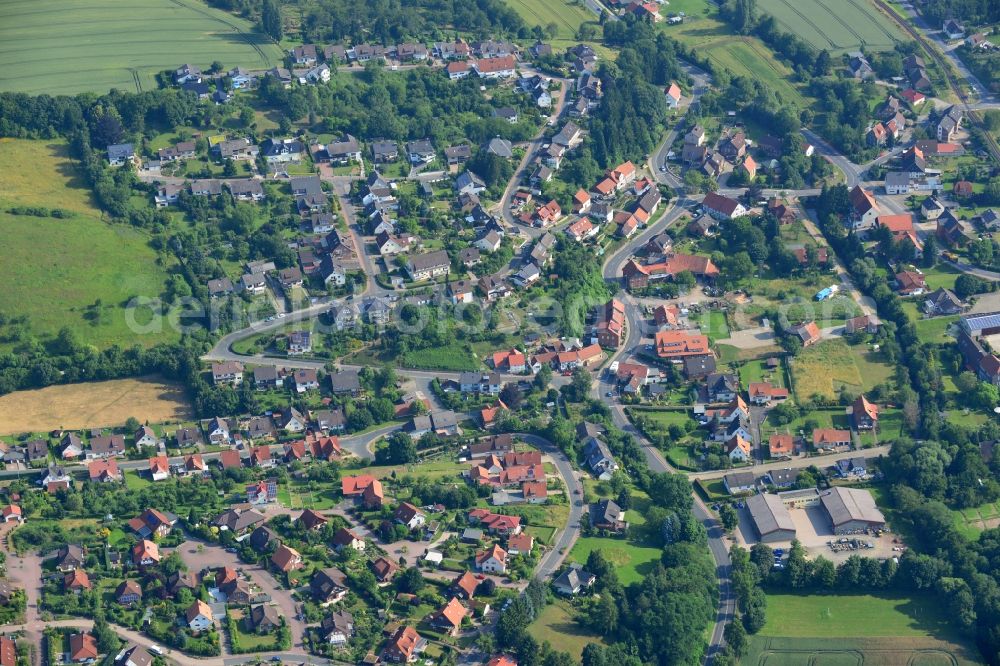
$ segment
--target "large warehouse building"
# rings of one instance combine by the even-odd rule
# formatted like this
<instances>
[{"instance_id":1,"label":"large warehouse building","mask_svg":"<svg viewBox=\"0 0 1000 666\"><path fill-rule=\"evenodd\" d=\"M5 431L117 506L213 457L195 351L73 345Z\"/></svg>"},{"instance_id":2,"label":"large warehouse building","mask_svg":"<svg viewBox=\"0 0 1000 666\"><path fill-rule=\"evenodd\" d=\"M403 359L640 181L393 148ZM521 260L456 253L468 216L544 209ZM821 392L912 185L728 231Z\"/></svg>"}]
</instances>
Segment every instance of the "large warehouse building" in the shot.
<instances>
[{"instance_id":1,"label":"large warehouse building","mask_svg":"<svg viewBox=\"0 0 1000 666\"><path fill-rule=\"evenodd\" d=\"M871 493L867 490L839 487L835 487L821 494L820 500L830 519L835 534L844 534L860 532L866 529L877 529L885 526L885 517L879 510Z\"/></svg>"},{"instance_id":2,"label":"large warehouse building","mask_svg":"<svg viewBox=\"0 0 1000 666\"><path fill-rule=\"evenodd\" d=\"M787 508L780 498L776 495L770 494L762 494L751 497L746 501L753 523L761 542L765 543L790 541L795 538L795 527Z\"/></svg>"}]
</instances>

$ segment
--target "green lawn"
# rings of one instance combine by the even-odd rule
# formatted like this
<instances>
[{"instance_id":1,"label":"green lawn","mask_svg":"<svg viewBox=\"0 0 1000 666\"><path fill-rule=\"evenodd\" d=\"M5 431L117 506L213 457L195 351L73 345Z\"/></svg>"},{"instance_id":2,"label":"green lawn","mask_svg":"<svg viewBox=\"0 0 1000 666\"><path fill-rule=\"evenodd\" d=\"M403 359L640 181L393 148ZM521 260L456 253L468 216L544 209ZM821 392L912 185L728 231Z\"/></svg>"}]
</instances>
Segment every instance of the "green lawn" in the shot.
<instances>
[{"instance_id":1,"label":"green lawn","mask_svg":"<svg viewBox=\"0 0 1000 666\"><path fill-rule=\"evenodd\" d=\"M282 62L282 50L255 32L250 22L197 0L118 0L112 3L81 2L73 0L7 0L0 4L0 64L5 74L0 81L0 90L32 93L71 94L88 91L104 93L113 88L134 91L156 89L155 73L172 70L187 62L207 69L213 61L221 61L227 68L240 65L250 69L266 69Z\"/></svg>"},{"instance_id":2,"label":"green lawn","mask_svg":"<svg viewBox=\"0 0 1000 666\"><path fill-rule=\"evenodd\" d=\"M641 416L651 421L661 428L665 429L674 424L681 425L693 420L690 412L686 409L661 410L653 409L637 409L632 412L637 416Z\"/></svg>"},{"instance_id":3,"label":"green lawn","mask_svg":"<svg viewBox=\"0 0 1000 666\"><path fill-rule=\"evenodd\" d=\"M954 289L954 285L957 278L962 273L946 264L939 264L932 268L921 268L929 291L933 291L939 288Z\"/></svg>"},{"instance_id":4,"label":"green lawn","mask_svg":"<svg viewBox=\"0 0 1000 666\"><path fill-rule=\"evenodd\" d=\"M597 537L580 537L568 555L568 561L584 564L592 550L601 550L607 559L614 565L620 581L626 586L634 582L639 582L652 568L659 559L662 553L660 548L638 545L624 539Z\"/></svg>"},{"instance_id":5,"label":"green lawn","mask_svg":"<svg viewBox=\"0 0 1000 666\"><path fill-rule=\"evenodd\" d=\"M53 335L65 326L72 328L82 342L102 347L117 343L126 346L137 343L147 346L179 337L165 322L150 332L132 332L124 305L134 297L157 298L163 292L167 273L156 262L157 255L148 245L148 237L131 227L104 222L70 161L63 142L2 139L0 143L0 164L18 165L0 174L0 231L4 240L0 245L0 266L4 266L5 288L0 291L0 312L10 315L23 314L29 319L26 332L39 337ZM36 206L69 211L69 217L61 218L12 215L6 210L17 205ZM136 321L143 324L149 320L137 314Z\"/></svg>"},{"instance_id":6,"label":"green lawn","mask_svg":"<svg viewBox=\"0 0 1000 666\"><path fill-rule=\"evenodd\" d=\"M528 633L540 642L548 641L556 650L567 651L576 659L580 658L584 649L588 643L602 643L601 637L595 634L590 634L574 620L572 613L572 608L566 600L559 600L549 604L528 628Z\"/></svg>"},{"instance_id":7,"label":"green lawn","mask_svg":"<svg viewBox=\"0 0 1000 666\"><path fill-rule=\"evenodd\" d=\"M767 594L767 621L760 634L764 636L803 637L921 637L925 636L950 637L955 633L940 601L930 596L911 597L891 594L869 595L817 595Z\"/></svg>"},{"instance_id":8,"label":"green lawn","mask_svg":"<svg viewBox=\"0 0 1000 666\"><path fill-rule=\"evenodd\" d=\"M717 340L729 338L730 333L724 312L717 310L712 310L691 318L693 323L697 324L704 335L708 336L711 343L715 343Z\"/></svg>"},{"instance_id":9,"label":"green lawn","mask_svg":"<svg viewBox=\"0 0 1000 666\"><path fill-rule=\"evenodd\" d=\"M597 15L588 10L581 2L568 0L547 0L543 3L536 0L506 0L507 4L516 11L529 26L539 26L546 30L550 24L556 26L555 38L574 39L579 28L582 23L597 20Z\"/></svg>"},{"instance_id":10,"label":"green lawn","mask_svg":"<svg viewBox=\"0 0 1000 666\"><path fill-rule=\"evenodd\" d=\"M767 420L761 425L762 437L766 439L773 432L797 434L804 429L807 422L813 422L817 428L831 428L848 429L850 425L844 408L833 408L807 412L800 417L787 424L781 425L775 424L773 413L768 415Z\"/></svg>"},{"instance_id":11,"label":"green lawn","mask_svg":"<svg viewBox=\"0 0 1000 666\"><path fill-rule=\"evenodd\" d=\"M933 344L954 343L954 338L948 334L948 329L959 319L958 315L924 318L917 303L913 301L904 301L903 306L904 311L914 324L919 338L922 342Z\"/></svg>"},{"instance_id":12,"label":"green lawn","mask_svg":"<svg viewBox=\"0 0 1000 666\"><path fill-rule=\"evenodd\" d=\"M780 387L785 387L785 381L784 373L781 366L774 370L769 370L766 364L766 360L753 360L742 364L739 369L739 374L742 386L745 388L751 383L769 382L774 385Z\"/></svg>"}]
</instances>

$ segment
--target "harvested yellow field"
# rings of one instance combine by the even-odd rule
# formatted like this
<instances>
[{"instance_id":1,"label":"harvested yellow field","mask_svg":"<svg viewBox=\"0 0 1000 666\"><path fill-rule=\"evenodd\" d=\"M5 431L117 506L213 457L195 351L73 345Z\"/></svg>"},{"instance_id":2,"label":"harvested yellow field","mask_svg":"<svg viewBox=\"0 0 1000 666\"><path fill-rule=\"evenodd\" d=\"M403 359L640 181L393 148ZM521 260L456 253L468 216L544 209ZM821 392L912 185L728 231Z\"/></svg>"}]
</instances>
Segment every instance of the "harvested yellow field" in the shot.
<instances>
[{"instance_id":1,"label":"harvested yellow field","mask_svg":"<svg viewBox=\"0 0 1000 666\"><path fill-rule=\"evenodd\" d=\"M94 427L122 426L130 416L143 422L157 423L188 420L192 413L183 386L155 377L141 378L54 386L36 390L14 392L0 397L0 435L49 431L55 429L80 429Z\"/></svg>"}]
</instances>

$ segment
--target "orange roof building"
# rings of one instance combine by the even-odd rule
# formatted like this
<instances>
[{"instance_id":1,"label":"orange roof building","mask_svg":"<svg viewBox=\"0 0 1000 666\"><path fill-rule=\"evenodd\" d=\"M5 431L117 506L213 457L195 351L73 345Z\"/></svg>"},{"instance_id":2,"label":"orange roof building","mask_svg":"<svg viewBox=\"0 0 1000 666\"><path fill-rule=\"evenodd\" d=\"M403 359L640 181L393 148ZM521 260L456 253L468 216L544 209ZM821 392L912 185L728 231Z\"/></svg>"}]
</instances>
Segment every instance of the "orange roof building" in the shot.
<instances>
[{"instance_id":1,"label":"orange roof building","mask_svg":"<svg viewBox=\"0 0 1000 666\"><path fill-rule=\"evenodd\" d=\"M794 451L794 437L790 434L786 434L774 433L769 438L769 450L772 457L791 455Z\"/></svg>"},{"instance_id":2,"label":"orange roof building","mask_svg":"<svg viewBox=\"0 0 1000 666\"><path fill-rule=\"evenodd\" d=\"M686 331L674 330L665 330L656 332L655 345L657 355L661 358L670 360L679 359L690 356L712 354L707 336L699 334L690 334Z\"/></svg>"}]
</instances>

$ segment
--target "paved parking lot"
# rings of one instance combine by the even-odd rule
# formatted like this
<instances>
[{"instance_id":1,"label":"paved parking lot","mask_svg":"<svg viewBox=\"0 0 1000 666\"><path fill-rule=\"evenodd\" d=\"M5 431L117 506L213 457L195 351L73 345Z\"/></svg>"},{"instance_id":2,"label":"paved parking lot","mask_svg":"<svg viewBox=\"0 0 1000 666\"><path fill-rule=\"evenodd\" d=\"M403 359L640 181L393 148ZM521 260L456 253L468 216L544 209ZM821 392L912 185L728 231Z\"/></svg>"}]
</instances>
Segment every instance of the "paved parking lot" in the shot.
<instances>
[{"instance_id":1,"label":"paved parking lot","mask_svg":"<svg viewBox=\"0 0 1000 666\"><path fill-rule=\"evenodd\" d=\"M884 534L880 537L865 534L840 536L834 534L825 511L819 506L802 509L788 509L796 530L796 537L805 548L811 560L820 555L836 563L844 561L852 554L857 553L867 557L885 559L900 555L900 551L893 551L895 534ZM759 542L748 509L738 509L740 523L734 534L739 545L748 548ZM871 542L876 546L872 549L864 548L857 550L846 549L836 552L828 545L827 541L837 541L842 538L857 539L865 543ZM768 543L773 548L789 548L790 541Z\"/></svg>"}]
</instances>

